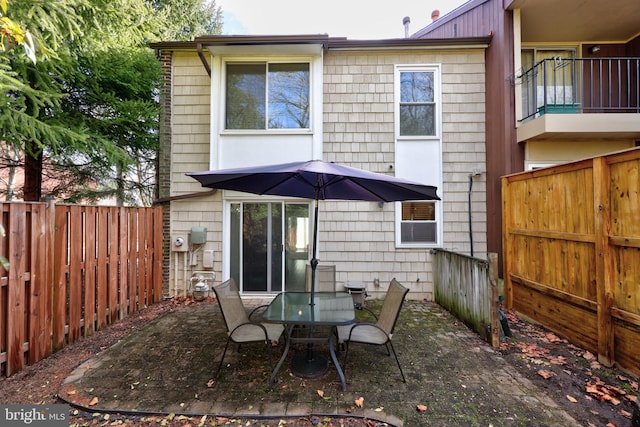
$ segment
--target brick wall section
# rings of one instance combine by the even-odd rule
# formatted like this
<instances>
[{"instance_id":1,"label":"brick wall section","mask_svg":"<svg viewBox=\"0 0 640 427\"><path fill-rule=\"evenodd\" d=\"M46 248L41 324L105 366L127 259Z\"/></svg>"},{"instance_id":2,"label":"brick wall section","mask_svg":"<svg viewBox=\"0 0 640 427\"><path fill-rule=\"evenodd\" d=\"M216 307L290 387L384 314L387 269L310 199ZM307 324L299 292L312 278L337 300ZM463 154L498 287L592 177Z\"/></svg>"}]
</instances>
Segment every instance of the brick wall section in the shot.
<instances>
[{"instance_id":1,"label":"brick wall section","mask_svg":"<svg viewBox=\"0 0 640 427\"><path fill-rule=\"evenodd\" d=\"M324 57L324 159L379 172L390 172L394 161L394 64L441 64L442 77L443 163L443 188L438 191L443 196L444 226L444 247L469 253L468 196L469 174L474 168L484 171L485 157L484 50L470 51L415 53L332 53ZM371 293L377 290L370 285L376 277L381 282L380 293L386 290L386 284L394 277L411 288L411 298L433 298L431 259L428 249L395 249L394 205L390 203L381 208L376 203L356 202L321 202L321 262L337 265L338 281L354 280L367 282ZM474 183L473 200L474 252L476 256L486 256L485 178L481 175Z\"/></svg>"},{"instance_id":2,"label":"brick wall section","mask_svg":"<svg viewBox=\"0 0 640 427\"><path fill-rule=\"evenodd\" d=\"M161 67L161 78L162 84L160 90L160 126L159 143L160 147L156 172L156 198L166 197L170 195L171 187L171 135L172 131L171 124L171 119L172 63L172 51L160 51L158 57ZM166 298L170 295L168 286L170 278L170 238L171 218L169 205L165 202L163 213L163 272L162 276L163 282L163 294Z\"/></svg>"}]
</instances>

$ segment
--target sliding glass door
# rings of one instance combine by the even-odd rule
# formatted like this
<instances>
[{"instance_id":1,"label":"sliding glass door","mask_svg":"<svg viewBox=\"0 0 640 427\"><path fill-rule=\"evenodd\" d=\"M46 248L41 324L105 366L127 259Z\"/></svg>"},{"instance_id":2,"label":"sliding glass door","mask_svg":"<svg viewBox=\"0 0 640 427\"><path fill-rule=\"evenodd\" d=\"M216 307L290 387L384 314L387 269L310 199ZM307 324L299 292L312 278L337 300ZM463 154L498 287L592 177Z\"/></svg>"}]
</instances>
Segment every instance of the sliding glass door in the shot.
<instances>
[{"instance_id":1,"label":"sliding glass door","mask_svg":"<svg viewBox=\"0 0 640 427\"><path fill-rule=\"evenodd\" d=\"M309 204L277 202L235 202L230 204L230 276L235 279L243 293L276 293L285 290L304 290L305 268L309 258Z\"/></svg>"}]
</instances>

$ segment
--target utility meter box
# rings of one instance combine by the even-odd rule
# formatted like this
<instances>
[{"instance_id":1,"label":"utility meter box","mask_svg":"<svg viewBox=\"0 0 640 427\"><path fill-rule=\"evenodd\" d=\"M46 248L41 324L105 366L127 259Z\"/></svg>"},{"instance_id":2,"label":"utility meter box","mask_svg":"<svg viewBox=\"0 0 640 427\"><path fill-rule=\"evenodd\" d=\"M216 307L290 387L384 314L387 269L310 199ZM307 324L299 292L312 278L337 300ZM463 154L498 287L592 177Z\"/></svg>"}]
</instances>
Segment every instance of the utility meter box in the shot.
<instances>
[{"instance_id":1,"label":"utility meter box","mask_svg":"<svg viewBox=\"0 0 640 427\"><path fill-rule=\"evenodd\" d=\"M190 243L199 245L200 244L205 244L207 240L207 231L206 227L197 226L193 226L191 229L190 236Z\"/></svg>"}]
</instances>

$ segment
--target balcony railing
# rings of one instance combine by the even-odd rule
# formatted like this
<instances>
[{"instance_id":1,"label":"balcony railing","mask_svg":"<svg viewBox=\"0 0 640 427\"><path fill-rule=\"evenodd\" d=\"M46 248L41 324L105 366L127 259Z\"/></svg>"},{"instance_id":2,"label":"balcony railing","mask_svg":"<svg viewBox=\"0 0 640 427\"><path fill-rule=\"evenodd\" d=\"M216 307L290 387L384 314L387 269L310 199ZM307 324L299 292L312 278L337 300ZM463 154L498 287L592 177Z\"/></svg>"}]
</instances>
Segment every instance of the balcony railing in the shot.
<instances>
[{"instance_id":1,"label":"balcony railing","mask_svg":"<svg viewBox=\"0 0 640 427\"><path fill-rule=\"evenodd\" d=\"M548 113L640 113L640 58L611 58L581 59L557 58L541 60L530 69L523 72L519 77L522 93L522 117L518 120L522 122Z\"/></svg>"}]
</instances>

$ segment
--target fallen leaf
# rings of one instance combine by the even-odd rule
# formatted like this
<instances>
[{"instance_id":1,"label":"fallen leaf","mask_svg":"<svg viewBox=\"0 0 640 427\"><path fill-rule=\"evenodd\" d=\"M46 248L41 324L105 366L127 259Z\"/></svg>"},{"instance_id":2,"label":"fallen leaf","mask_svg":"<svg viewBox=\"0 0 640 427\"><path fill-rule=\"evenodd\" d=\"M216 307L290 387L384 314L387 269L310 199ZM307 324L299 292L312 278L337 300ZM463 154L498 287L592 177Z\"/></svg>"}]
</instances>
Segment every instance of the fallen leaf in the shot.
<instances>
[{"instance_id":1,"label":"fallen leaf","mask_svg":"<svg viewBox=\"0 0 640 427\"><path fill-rule=\"evenodd\" d=\"M317 394L321 397L324 397L324 391L322 390L317 390Z\"/></svg>"},{"instance_id":2,"label":"fallen leaf","mask_svg":"<svg viewBox=\"0 0 640 427\"><path fill-rule=\"evenodd\" d=\"M384 409L384 407L379 407L374 410L376 412L382 412Z\"/></svg>"},{"instance_id":3,"label":"fallen leaf","mask_svg":"<svg viewBox=\"0 0 640 427\"><path fill-rule=\"evenodd\" d=\"M420 404L418 405L417 406L417 411L419 412L423 412L427 411L427 406L425 405Z\"/></svg>"},{"instance_id":4,"label":"fallen leaf","mask_svg":"<svg viewBox=\"0 0 640 427\"><path fill-rule=\"evenodd\" d=\"M569 395L566 395L567 399L571 402L574 403L578 402L576 401L578 400L573 397Z\"/></svg>"},{"instance_id":5,"label":"fallen leaf","mask_svg":"<svg viewBox=\"0 0 640 427\"><path fill-rule=\"evenodd\" d=\"M615 393L619 395L625 395L626 393L626 391L625 391L620 388L610 385L604 385L605 389L611 392Z\"/></svg>"},{"instance_id":6,"label":"fallen leaf","mask_svg":"<svg viewBox=\"0 0 640 427\"><path fill-rule=\"evenodd\" d=\"M541 376L542 378L547 379L557 375L555 373L550 371L544 370L543 371L542 369L537 371L537 374Z\"/></svg>"},{"instance_id":7,"label":"fallen leaf","mask_svg":"<svg viewBox=\"0 0 640 427\"><path fill-rule=\"evenodd\" d=\"M566 358L563 356L558 356L554 357L551 357L550 360L551 364L560 365L564 365L568 362L566 362Z\"/></svg>"},{"instance_id":8,"label":"fallen leaf","mask_svg":"<svg viewBox=\"0 0 640 427\"><path fill-rule=\"evenodd\" d=\"M586 391L589 393L593 394L597 394L601 393L600 389L596 385L588 383L587 383L586 387Z\"/></svg>"},{"instance_id":9,"label":"fallen leaf","mask_svg":"<svg viewBox=\"0 0 640 427\"><path fill-rule=\"evenodd\" d=\"M628 419L632 419L632 414L629 412L621 409L617 411L619 414Z\"/></svg>"},{"instance_id":10,"label":"fallen leaf","mask_svg":"<svg viewBox=\"0 0 640 427\"><path fill-rule=\"evenodd\" d=\"M209 387L209 388L213 386L214 384L214 379L210 379L207 383L207 387Z\"/></svg>"},{"instance_id":11,"label":"fallen leaf","mask_svg":"<svg viewBox=\"0 0 640 427\"><path fill-rule=\"evenodd\" d=\"M71 390L66 393L69 395L75 395L77 392L77 390Z\"/></svg>"},{"instance_id":12,"label":"fallen leaf","mask_svg":"<svg viewBox=\"0 0 640 427\"><path fill-rule=\"evenodd\" d=\"M595 357L591 352L587 351L583 354L583 356L582 357L587 360L590 361L595 359Z\"/></svg>"},{"instance_id":13,"label":"fallen leaf","mask_svg":"<svg viewBox=\"0 0 640 427\"><path fill-rule=\"evenodd\" d=\"M364 403L364 397L361 397L355 400L355 405L358 407L362 408Z\"/></svg>"},{"instance_id":14,"label":"fallen leaf","mask_svg":"<svg viewBox=\"0 0 640 427\"><path fill-rule=\"evenodd\" d=\"M93 406L97 404L99 401L98 397L93 397L93 399L89 402L89 406Z\"/></svg>"},{"instance_id":15,"label":"fallen leaf","mask_svg":"<svg viewBox=\"0 0 640 427\"><path fill-rule=\"evenodd\" d=\"M552 333L548 333L545 337L548 342L553 343L562 342L562 341L559 337Z\"/></svg>"}]
</instances>

